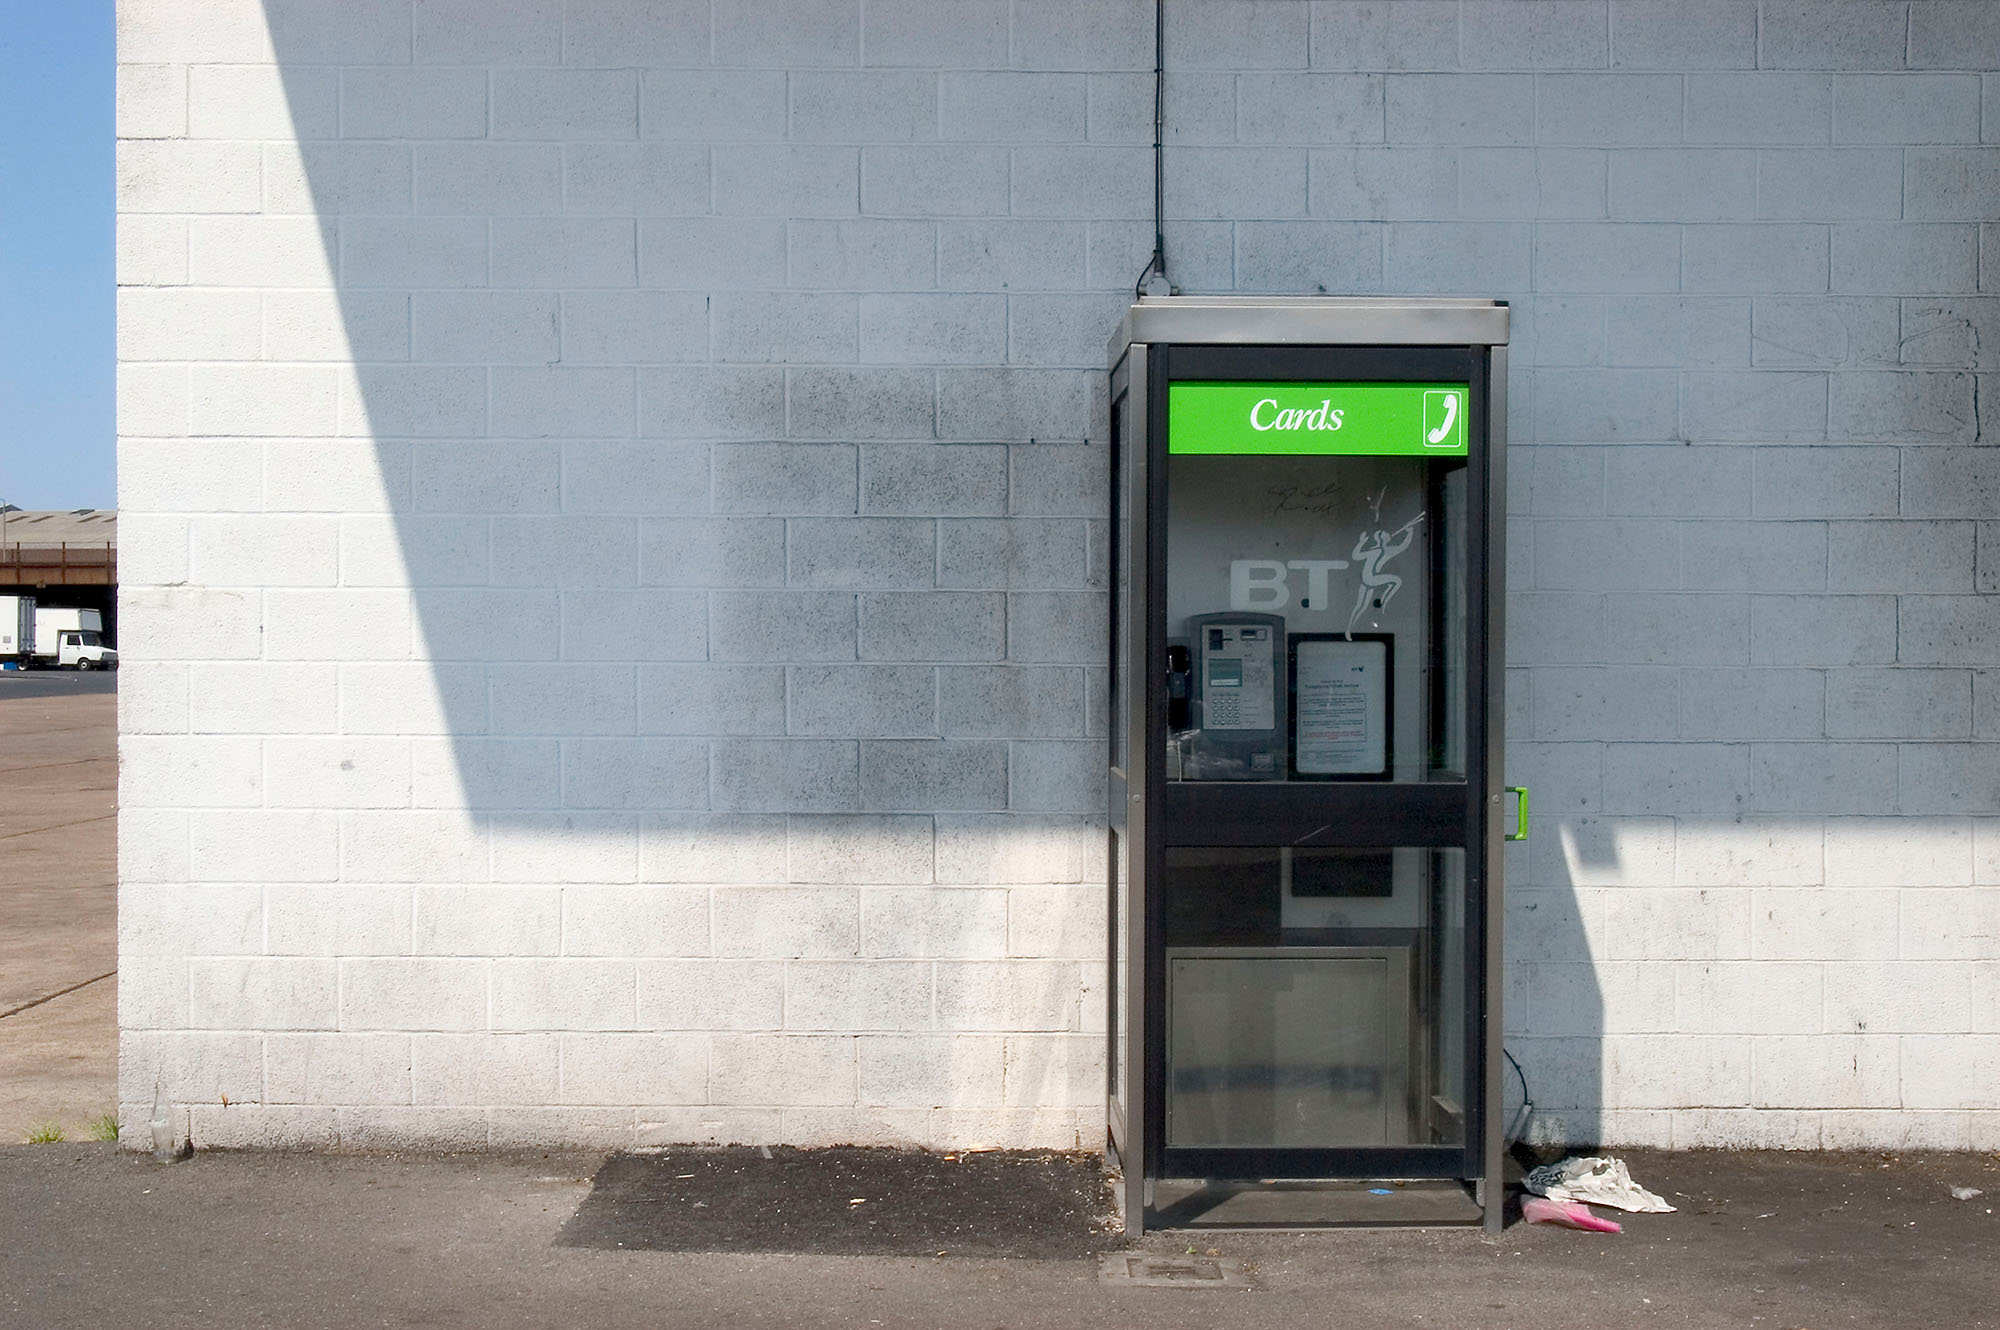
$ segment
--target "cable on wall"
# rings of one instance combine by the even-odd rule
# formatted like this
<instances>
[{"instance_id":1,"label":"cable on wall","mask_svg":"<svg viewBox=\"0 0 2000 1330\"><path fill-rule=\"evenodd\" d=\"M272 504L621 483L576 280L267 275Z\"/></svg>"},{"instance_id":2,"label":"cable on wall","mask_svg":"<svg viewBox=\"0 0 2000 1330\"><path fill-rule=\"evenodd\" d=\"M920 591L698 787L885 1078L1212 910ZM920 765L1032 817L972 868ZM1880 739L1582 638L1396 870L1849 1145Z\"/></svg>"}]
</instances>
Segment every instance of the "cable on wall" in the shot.
<instances>
[{"instance_id":1,"label":"cable on wall","mask_svg":"<svg viewBox=\"0 0 2000 1330\"><path fill-rule=\"evenodd\" d=\"M1168 279L1163 230L1163 190L1164 98L1163 81L1164 59L1164 0L1155 0L1154 169L1154 205L1155 243L1147 264L1135 284L1135 296L1172 294L1173 289Z\"/></svg>"}]
</instances>

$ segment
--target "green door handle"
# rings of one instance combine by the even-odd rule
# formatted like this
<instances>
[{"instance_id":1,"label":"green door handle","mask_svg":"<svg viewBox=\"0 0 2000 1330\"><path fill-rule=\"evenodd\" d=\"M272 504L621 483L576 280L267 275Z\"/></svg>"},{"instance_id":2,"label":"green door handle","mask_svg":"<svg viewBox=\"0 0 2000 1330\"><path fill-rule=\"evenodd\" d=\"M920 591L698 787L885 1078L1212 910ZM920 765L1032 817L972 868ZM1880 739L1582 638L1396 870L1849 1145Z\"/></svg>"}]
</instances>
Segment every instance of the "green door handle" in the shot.
<instances>
[{"instance_id":1,"label":"green door handle","mask_svg":"<svg viewBox=\"0 0 2000 1330\"><path fill-rule=\"evenodd\" d=\"M1509 842L1524 841L1528 838L1529 792L1526 787L1502 787L1508 792L1515 794L1518 798L1515 831L1505 835L1504 839Z\"/></svg>"}]
</instances>

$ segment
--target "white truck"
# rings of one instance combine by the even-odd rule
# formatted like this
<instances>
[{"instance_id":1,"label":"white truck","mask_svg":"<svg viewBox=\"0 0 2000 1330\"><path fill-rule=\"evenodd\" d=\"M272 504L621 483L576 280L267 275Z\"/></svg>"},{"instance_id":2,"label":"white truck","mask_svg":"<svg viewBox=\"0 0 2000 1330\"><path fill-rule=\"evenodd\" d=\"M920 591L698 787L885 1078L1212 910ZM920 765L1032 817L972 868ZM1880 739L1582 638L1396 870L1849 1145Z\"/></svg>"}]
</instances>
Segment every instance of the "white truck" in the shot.
<instances>
[{"instance_id":1,"label":"white truck","mask_svg":"<svg viewBox=\"0 0 2000 1330\"><path fill-rule=\"evenodd\" d=\"M0 596L0 668L19 669L32 665L35 645L36 607L33 596Z\"/></svg>"},{"instance_id":2,"label":"white truck","mask_svg":"<svg viewBox=\"0 0 2000 1330\"><path fill-rule=\"evenodd\" d=\"M118 668L118 652L104 643L102 617L99 610L36 606L33 611L34 626L31 653L36 664L85 670Z\"/></svg>"}]
</instances>

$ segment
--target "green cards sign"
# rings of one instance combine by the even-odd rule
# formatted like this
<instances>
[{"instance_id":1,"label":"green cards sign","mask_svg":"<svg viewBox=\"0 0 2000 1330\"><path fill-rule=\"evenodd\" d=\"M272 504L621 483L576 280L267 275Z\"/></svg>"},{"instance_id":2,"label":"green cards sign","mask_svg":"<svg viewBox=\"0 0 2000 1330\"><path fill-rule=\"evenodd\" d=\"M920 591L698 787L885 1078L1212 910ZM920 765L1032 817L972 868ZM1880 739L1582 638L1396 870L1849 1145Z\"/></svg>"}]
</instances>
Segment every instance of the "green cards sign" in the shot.
<instances>
[{"instance_id":1,"label":"green cards sign","mask_svg":"<svg viewBox=\"0 0 2000 1330\"><path fill-rule=\"evenodd\" d=\"M1169 452L1173 454L1234 454L1467 456L1469 387L1462 383L1243 383L1185 382L1169 386Z\"/></svg>"}]
</instances>

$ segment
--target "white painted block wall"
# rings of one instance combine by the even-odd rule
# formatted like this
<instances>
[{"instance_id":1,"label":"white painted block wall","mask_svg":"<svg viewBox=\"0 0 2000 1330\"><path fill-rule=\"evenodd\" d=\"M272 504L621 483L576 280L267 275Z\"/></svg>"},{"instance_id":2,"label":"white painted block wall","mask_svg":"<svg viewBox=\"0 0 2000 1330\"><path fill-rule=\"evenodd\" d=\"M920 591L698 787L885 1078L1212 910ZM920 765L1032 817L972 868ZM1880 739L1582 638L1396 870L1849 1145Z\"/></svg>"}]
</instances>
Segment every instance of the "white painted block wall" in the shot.
<instances>
[{"instance_id":1,"label":"white painted block wall","mask_svg":"<svg viewBox=\"0 0 2000 1330\"><path fill-rule=\"evenodd\" d=\"M163 1087L204 1144L622 1144L701 1140L1095 1144L1102 1082L1103 343L1150 248L1152 5L1129 0L120 0L120 504L122 515L121 1099L131 1127ZM1508 778L1536 790L1534 839L1510 861L1508 1026L1551 1134L1650 1144L2000 1145L2000 468L1991 459L2000 361L2000 7L1951 0L1823 5L1747 0L1168 0L1168 254L1186 291L1454 293L1515 302Z\"/></svg>"}]
</instances>

